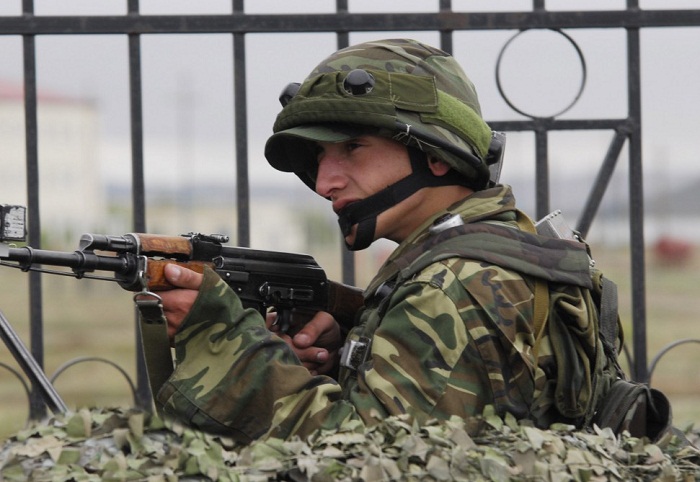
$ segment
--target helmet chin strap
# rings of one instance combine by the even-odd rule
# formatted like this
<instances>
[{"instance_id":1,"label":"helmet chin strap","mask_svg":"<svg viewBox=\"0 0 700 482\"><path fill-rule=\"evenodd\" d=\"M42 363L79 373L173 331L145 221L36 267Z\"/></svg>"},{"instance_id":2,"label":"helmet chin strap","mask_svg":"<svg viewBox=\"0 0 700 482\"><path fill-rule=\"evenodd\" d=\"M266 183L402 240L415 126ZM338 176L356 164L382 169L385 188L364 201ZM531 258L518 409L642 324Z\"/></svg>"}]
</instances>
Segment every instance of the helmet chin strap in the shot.
<instances>
[{"instance_id":1,"label":"helmet chin strap","mask_svg":"<svg viewBox=\"0 0 700 482\"><path fill-rule=\"evenodd\" d=\"M354 225L358 225L354 242L351 244L346 241L347 248L352 251L366 249L375 239L375 229L378 215L399 203L424 187L433 187L451 185L465 185L466 180L458 173L452 169L443 176L435 176L428 166L427 156L424 152L412 147L408 147L408 153L412 168L412 173L384 189L366 198L350 204L338 212L338 222L344 237L349 235Z\"/></svg>"}]
</instances>

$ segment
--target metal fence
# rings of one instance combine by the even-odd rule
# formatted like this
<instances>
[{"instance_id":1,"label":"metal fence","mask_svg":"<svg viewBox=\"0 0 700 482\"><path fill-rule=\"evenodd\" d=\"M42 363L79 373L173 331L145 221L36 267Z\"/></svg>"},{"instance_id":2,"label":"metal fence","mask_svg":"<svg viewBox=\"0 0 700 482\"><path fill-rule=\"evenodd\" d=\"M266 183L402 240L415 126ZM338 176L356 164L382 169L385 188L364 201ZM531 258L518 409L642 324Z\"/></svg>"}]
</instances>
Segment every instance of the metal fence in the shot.
<instances>
[{"instance_id":1,"label":"metal fence","mask_svg":"<svg viewBox=\"0 0 700 482\"><path fill-rule=\"evenodd\" d=\"M336 12L325 14L246 14L243 0L233 0L231 15L140 15L138 0L128 0L126 16L35 16L33 0L22 0L22 15L0 17L0 35L21 36L23 43L27 191L29 216L28 243L39 248L42 228L39 207L36 38L40 36L69 34L122 35L128 39L129 80L131 123L132 211L134 232L147 232L144 163L143 107L141 39L143 35L216 33L230 34L233 47L233 90L235 102L235 149L238 245L247 246L250 242L250 205L247 91L246 35L257 33L329 32L337 34L337 48L348 46L351 32L400 32L439 31L440 47L449 52L454 50L454 33L466 31L510 31L516 34L531 29L550 29L563 35L579 48L566 33L578 29L615 29L624 31L626 38L626 90L627 114L620 118L559 119L561 113L543 118L523 112L512 106L525 120L490 122L494 129L509 132L533 132L535 137L536 181L536 216L541 217L550 211L549 151L548 138L553 131L607 130L615 133L576 228L585 236L590 229L624 146L628 152L632 294L633 320L632 346L634 355L631 365L634 379L649 379L646 324L643 181L641 136L640 30L645 28L700 27L700 10L642 10L637 0L627 0L625 9L600 11L552 11L545 9L545 0L533 0L531 10L512 12L454 12L451 0L440 0L438 10L431 13L349 13L348 0L336 0ZM30 273L31 352L39 365L43 365L44 347L42 324L42 285L39 273ZM140 403L147 404L149 393L144 367L140 362L135 387ZM353 259L343 253L343 282L352 283L354 279ZM30 398L31 417L40 416L45 410L34 389Z\"/></svg>"}]
</instances>

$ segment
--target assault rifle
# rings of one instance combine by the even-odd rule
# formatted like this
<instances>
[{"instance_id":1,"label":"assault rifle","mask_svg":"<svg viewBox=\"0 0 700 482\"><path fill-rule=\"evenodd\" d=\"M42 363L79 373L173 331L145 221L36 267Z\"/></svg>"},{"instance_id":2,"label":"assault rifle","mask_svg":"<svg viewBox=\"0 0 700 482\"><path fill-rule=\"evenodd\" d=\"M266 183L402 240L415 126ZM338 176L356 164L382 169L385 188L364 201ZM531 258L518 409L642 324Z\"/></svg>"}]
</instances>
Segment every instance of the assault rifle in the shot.
<instances>
[{"instance_id":1,"label":"assault rifle","mask_svg":"<svg viewBox=\"0 0 700 482\"><path fill-rule=\"evenodd\" d=\"M30 247L12 247L2 241L24 241L23 207L0 205L3 216L0 232L0 265L79 278L116 281L122 288L135 292L134 300L141 314L140 326L152 394L156 392L172 371L173 366L159 291L174 288L165 280L164 269L167 264L174 263L201 273L206 266L213 268L237 294L245 308L255 308L264 316L273 309L277 315L277 324L281 332L299 328L312 312L323 311L331 313L345 331L353 326L355 314L365 302L360 289L329 280L324 271L311 255L258 250L223 245L229 241L227 236L192 233L180 236L168 236L132 233L123 235L83 234L78 249L72 252L43 250ZM4 340L34 385L42 388L42 396L53 411L63 411L65 406L38 366L24 363L27 359L33 359L7 322L0 326ZM43 265L68 268L64 270L46 269ZM97 272L111 272L112 276L97 275Z\"/></svg>"},{"instance_id":2,"label":"assault rifle","mask_svg":"<svg viewBox=\"0 0 700 482\"><path fill-rule=\"evenodd\" d=\"M264 315L270 309L277 311L281 331L286 332L293 324L292 313L323 311L330 312L343 327L352 326L355 314L363 303L361 289L328 280L324 271L311 255L258 250L249 248L225 246L228 236L193 233L177 236L131 233L123 235L83 234L80 239L79 248L72 252L53 251L23 247L12 247L0 243L0 265L75 277L115 281L123 288L141 295L157 295L158 291L173 289L164 277L164 266L173 263L201 273L206 265L215 270L237 294L246 308L254 308ZM43 269L42 265L71 268L64 271ZM113 277L98 276L94 273L100 271L115 273Z\"/></svg>"}]
</instances>

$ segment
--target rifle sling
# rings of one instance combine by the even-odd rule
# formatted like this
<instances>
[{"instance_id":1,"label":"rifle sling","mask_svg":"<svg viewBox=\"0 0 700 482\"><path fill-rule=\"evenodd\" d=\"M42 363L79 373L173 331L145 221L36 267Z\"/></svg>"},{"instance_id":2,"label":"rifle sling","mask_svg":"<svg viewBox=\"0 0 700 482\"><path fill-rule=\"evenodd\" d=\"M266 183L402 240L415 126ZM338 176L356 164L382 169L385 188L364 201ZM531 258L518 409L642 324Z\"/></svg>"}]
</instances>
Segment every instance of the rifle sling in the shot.
<instances>
[{"instance_id":1,"label":"rifle sling","mask_svg":"<svg viewBox=\"0 0 700 482\"><path fill-rule=\"evenodd\" d=\"M136 296L134 300L139 312L139 324L143 354L145 359L151 393L158 413L161 408L156 401L156 396L158 392L173 372L173 363L169 339L167 333L167 321L164 315L160 298L145 298Z\"/></svg>"}]
</instances>

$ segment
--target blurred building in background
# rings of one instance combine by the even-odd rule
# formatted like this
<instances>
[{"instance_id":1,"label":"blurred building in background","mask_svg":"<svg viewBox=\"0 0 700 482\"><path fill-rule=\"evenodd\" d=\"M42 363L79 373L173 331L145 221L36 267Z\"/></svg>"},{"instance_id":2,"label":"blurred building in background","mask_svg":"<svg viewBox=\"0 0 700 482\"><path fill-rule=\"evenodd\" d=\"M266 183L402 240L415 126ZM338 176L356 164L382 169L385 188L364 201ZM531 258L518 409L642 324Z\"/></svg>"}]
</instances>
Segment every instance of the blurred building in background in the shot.
<instances>
[{"instance_id":1,"label":"blurred building in background","mask_svg":"<svg viewBox=\"0 0 700 482\"><path fill-rule=\"evenodd\" d=\"M100 182L98 156L99 118L97 106L89 100L45 92L39 92L37 97L38 107L38 158L40 177L40 211L42 230L58 243L76 237L88 226L98 226L105 210L105 191ZM26 151L24 117L24 94L21 85L0 80L0 203L27 205L26 172Z\"/></svg>"}]
</instances>

